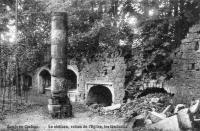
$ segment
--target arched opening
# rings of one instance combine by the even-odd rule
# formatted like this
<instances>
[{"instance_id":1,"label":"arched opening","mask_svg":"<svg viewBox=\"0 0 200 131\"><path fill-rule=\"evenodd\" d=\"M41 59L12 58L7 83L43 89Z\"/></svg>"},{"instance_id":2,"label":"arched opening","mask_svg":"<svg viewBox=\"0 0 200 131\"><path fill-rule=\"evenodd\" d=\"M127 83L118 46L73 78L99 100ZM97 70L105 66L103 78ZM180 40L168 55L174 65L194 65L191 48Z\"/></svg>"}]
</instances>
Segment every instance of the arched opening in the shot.
<instances>
[{"instance_id":1,"label":"arched opening","mask_svg":"<svg viewBox=\"0 0 200 131\"><path fill-rule=\"evenodd\" d=\"M87 96L86 104L88 105L95 104L100 104L104 106L110 106L112 103L112 94L110 90L106 87L101 85L99 85L91 87Z\"/></svg>"},{"instance_id":2,"label":"arched opening","mask_svg":"<svg viewBox=\"0 0 200 131\"><path fill-rule=\"evenodd\" d=\"M32 77L29 75L25 75L24 78L24 86L29 89L30 88L32 88Z\"/></svg>"},{"instance_id":3,"label":"arched opening","mask_svg":"<svg viewBox=\"0 0 200 131\"><path fill-rule=\"evenodd\" d=\"M153 88L148 88L142 91L140 95L138 95L139 98L145 96L149 94L156 94L156 93L169 94L167 92L164 88L160 88L152 87Z\"/></svg>"},{"instance_id":4,"label":"arched opening","mask_svg":"<svg viewBox=\"0 0 200 131\"><path fill-rule=\"evenodd\" d=\"M40 90L41 91L39 92L44 94L46 89L47 90L50 90L51 82L51 76L49 72L50 71L48 71L44 69L45 70L42 70L39 74L39 81L40 83L39 84L40 88L39 86Z\"/></svg>"},{"instance_id":5,"label":"arched opening","mask_svg":"<svg viewBox=\"0 0 200 131\"><path fill-rule=\"evenodd\" d=\"M195 51L198 51L199 49L199 42L197 40L195 43L195 48L194 46Z\"/></svg>"},{"instance_id":6,"label":"arched opening","mask_svg":"<svg viewBox=\"0 0 200 131\"><path fill-rule=\"evenodd\" d=\"M77 89L77 77L75 73L71 70L67 70L67 74L66 78L68 81L68 89L72 91L73 90Z\"/></svg>"}]
</instances>

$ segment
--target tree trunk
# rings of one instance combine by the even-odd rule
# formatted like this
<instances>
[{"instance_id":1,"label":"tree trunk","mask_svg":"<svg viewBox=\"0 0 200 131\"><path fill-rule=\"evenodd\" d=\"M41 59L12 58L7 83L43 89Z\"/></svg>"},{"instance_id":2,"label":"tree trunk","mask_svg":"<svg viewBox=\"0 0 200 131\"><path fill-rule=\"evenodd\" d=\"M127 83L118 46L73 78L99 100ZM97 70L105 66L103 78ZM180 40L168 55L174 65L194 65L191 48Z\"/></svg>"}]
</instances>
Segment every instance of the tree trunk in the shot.
<instances>
[{"instance_id":1,"label":"tree trunk","mask_svg":"<svg viewBox=\"0 0 200 131\"><path fill-rule=\"evenodd\" d=\"M3 81L3 90L2 103L2 111L3 113L5 107L5 103L6 89L6 76L5 78L6 74L2 75L4 76Z\"/></svg>"},{"instance_id":2,"label":"tree trunk","mask_svg":"<svg viewBox=\"0 0 200 131\"><path fill-rule=\"evenodd\" d=\"M16 92L18 96L21 96L21 92L20 83L19 72L19 68L18 59L16 59Z\"/></svg>"},{"instance_id":3,"label":"tree trunk","mask_svg":"<svg viewBox=\"0 0 200 131\"><path fill-rule=\"evenodd\" d=\"M10 110L12 110L12 83L10 79L9 84L9 93L10 97L9 98L9 102Z\"/></svg>"}]
</instances>

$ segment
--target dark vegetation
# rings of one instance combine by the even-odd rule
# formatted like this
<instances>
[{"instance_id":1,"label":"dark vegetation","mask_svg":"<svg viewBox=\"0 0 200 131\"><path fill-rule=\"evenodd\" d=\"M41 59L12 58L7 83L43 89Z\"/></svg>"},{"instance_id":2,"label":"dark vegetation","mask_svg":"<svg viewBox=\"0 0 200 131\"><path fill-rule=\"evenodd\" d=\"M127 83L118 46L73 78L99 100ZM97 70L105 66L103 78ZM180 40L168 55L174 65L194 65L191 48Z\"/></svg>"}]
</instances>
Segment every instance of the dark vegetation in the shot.
<instances>
[{"instance_id":1,"label":"dark vegetation","mask_svg":"<svg viewBox=\"0 0 200 131\"><path fill-rule=\"evenodd\" d=\"M16 0L0 0L0 34L3 35L8 31L7 25L13 26L17 24L17 38L14 42L4 39L0 39L0 79L1 103L2 113L5 109L5 101L12 101L18 103L26 102L28 95L26 95L26 83L20 83L20 75L28 73L45 64L50 64L49 59L42 56L47 56L49 47L50 23L50 14L54 11L67 11L68 13L68 40L69 42L67 51L68 58L75 59L78 63L81 70L85 62L89 63L99 58L99 54L103 54L109 57L115 54L124 56L127 65L126 80L125 84L126 92L126 98L133 98L145 81L153 79L158 79L162 76L166 79L173 77L173 72L171 72L171 65L173 61L173 52L179 47L189 28L199 21L200 5L200 0L143 0L139 1L135 0L73 0L69 1L57 0L27 0L23 1L19 0L18 7L18 14L16 18ZM150 93L148 91L140 96Z\"/></svg>"}]
</instances>

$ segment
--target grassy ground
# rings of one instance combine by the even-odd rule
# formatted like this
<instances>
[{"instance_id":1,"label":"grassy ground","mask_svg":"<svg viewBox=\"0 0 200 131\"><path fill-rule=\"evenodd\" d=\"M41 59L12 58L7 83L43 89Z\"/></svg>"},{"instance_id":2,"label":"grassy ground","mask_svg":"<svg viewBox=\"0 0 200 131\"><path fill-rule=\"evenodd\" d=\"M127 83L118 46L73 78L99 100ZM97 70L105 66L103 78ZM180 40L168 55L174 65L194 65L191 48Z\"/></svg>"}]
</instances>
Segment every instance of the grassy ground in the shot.
<instances>
[{"instance_id":1,"label":"grassy ground","mask_svg":"<svg viewBox=\"0 0 200 131\"><path fill-rule=\"evenodd\" d=\"M72 118L62 119L53 119L49 116L47 108L47 103L48 96L42 95L30 95L29 98L29 103L27 107L22 109L18 111L13 111L7 112L7 115L6 115L4 120L0 120L0 131L67 131L97 131L95 130L104 131L104 130L111 131L130 131L131 129L121 127L125 124L124 123L123 119L119 119L112 116L99 116L99 115L92 112L83 104L77 103L72 103L73 109L73 116Z\"/></svg>"},{"instance_id":2,"label":"grassy ground","mask_svg":"<svg viewBox=\"0 0 200 131\"><path fill-rule=\"evenodd\" d=\"M117 130L120 131L129 130L129 129L118 127L114 127L115 126L123 125L123 120L118 119L110 116L100 116L97 114L95 114L88 110L85 106L81 104L73 103L74 111L74 115L72 118L64 119L53 119L48 115L47 108L44 106L38 106L38 105L26 110L19 113L12 113L7 115L5 120L1 121L0 122L0 126L2 131L5 130L13 129L13 131L18 131L16 130L22 131L26 129L28 129L28 131L63 131L67 129L67 130L71 131L81 131L106 130L113 131ZM113 127L113 128L109 128L107 127L111 127L112 125Z\"/></svg>"}]
</instances>

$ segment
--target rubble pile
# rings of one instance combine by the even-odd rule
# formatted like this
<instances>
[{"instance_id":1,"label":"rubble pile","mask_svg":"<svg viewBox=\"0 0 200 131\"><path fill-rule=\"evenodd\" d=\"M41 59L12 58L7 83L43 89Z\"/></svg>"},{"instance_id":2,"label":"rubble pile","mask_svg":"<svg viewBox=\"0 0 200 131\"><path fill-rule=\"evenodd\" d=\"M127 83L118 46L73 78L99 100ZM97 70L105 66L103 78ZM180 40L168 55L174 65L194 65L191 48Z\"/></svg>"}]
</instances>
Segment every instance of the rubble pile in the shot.
<instances>
[{"instance_id":1,"label":"rubble pile","mask_svg":"<svg viewBox=\"0 0 200 131\"><path fill-rule=\"evenodd\" d=\"M153 100L154 104L159 105L153 107L153 110L150 111L150 110L143 109L143 111L138 113L139 114L127 120L129 120L128 123L129 127L135 128L136 127L147 127L150 129L160 129L164 131L167 130L179 131L188 129L192 129L197 130L195 129L200 129L200 121L199 117L200 111L200 100L196 99L198 100L193 99L190 104L191 105L185 105L183 104L173 105L173 103L169 101L173 100L169 98L168 102L166 101L164 102L166 103L161 106L160 102L162 101L159 99L151 98L151 101L148 103L152 103ZM159 107L157 110L154 107ZM149 106L150 108L152 104L149 104Z\"/></svg>"},{"instance_id":2,"label":"rubble pile","mask_svg":"<svg viewBox=\"0 0 200 131\"><path fill-rule=\"evenodd\" d=\"M150 129L160 129L164 131L171 130L175 131L190 130L196 130L200 129L200 120L198 116L199 116L200 110L200 100L196 99L198 100L192 100L190 104L190 105L179 104L175 106L171 105L169 105L161 112L150 111L146 114L138 115L141 117L136 116L133 120L132 127L141 126L141 125L144 126L148 127ZM170 116L167 115L167 113L170 113ZM139 121L139 125L138 123Z\"/></svg>"},{"instance_id":3,"label":"rubble pile","mask_svg":"<svg viewBox=\"0 0 200 131\"><path fill-rule=\"evenodd\" d=\"M132 113L142 114L143 113L147 111L151 111L153 110L157 112L159 112L163 110L169 105L170 101L172 98L173 97L168 94L160 93L152 93L154 94L149 94L133 100L128 100L126 104L124 104L121 108L121 112L123 115L123 117L130 117Z\"/></svg>"},{"instance_id":4,"label":"rubble pile","mask_svg":"<svg viewBox=\"0 0 200 131\"><path fill-rule=\"evenodd\" d=\"M97 113L101 112L102 110L103 105L99 104L93 104L89 106L89 108L92 112Z\"/></svg>"},{"instance_id":5,"label":"rubble pile","mask_svg":"<svg viewBox=\"0 0 200 131\"><path fill-rule=\"evenodd\" d=\"M159 112L165 109L166 107L169 103L171 98L172 98L169 94L159 93L155 93L153 94L149 94L145 96L140 97L133 100L127 100L127 102L122 104L119 108L114 109L110 110L105 110L105 106L104 108L103 105L95 104L93 104L89 106L90 110L101 115L114 115L117 117L122 117L128 119L133 117L139 114L143 113L147 111L151 111L154 110Z\"/></svg>"},{"instance_id":6,"label":"rubble pile","mask_svg":"<svg viewBox=\"0 0 200 131\"><path fill-rule=\"evenodd\" d=\"M168 94L160 93L155 93L151 94L147 94L146 96L142 96L133 100L129 100L125 103L121 105L122 104L113 104L112 106L104 107L102 105L96 104L91 105L90 108L93 112L99 113L99 115L112 115L125 119L125 124L130 128L144 127L150 129L160 129L164 131L167 130L180 131L183 129L200 129L200 101L198 98L197 100L193 99L189 105L180 104L174 106L172 97Z\"/></svg>"}]
</instances>

